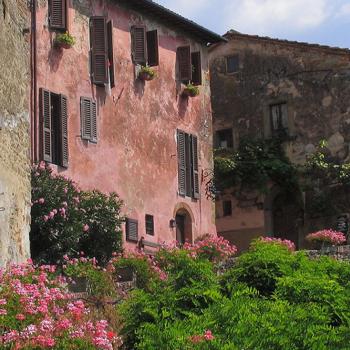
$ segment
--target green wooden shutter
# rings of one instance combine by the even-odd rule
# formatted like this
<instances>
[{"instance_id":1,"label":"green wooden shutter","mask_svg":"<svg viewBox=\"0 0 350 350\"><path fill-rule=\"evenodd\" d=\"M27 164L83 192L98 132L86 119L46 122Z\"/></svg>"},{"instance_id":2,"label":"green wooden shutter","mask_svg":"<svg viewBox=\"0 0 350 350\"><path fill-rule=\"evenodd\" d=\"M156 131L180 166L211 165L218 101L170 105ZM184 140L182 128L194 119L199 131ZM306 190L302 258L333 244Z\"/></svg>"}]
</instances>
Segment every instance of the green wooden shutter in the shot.
<instances>
[{"instance_id":1,"label":"green wooden shutter","mask_svg":"<svg viewBox=\"0 0 350 350\"><path fill-rule=\"evenodd\" d=\"M177 133L177 137L178 159L178 177L179 195L185 197L186 195L186 163L185 142L185 133L182 131L178 130Z\"/></svg>"},{"instance_id":2,"label":"green wooden shutter","mask_svg":"<svg viewBox=\"0 0 350 350\"><path fill-rule=\"evenodd\" d=\"M105 17L95 16L97 17L91 17L90 22L90 34L91 56L91 66L92 82L97 85L103 85L108 83L108 71L107 38L106 21Z\"/></svg>"},{"instance_id":3,"label":"green wooden shutter","mask_svg":"<svg viewBox=\"0 0 350 350\"><path fill-rule=\"evenodd\" d=\"M66 0L49 0L49 25L51 29L64 30L66 30L67 24L67 13Z\"/></svg>"},{"instance_id":4,"label":"green wooden shutter","mask_svg":"<svg viewBox=\"0 0 350 350\"><path fill-rule=\"evenodd\" d=\"M201 56L200 52L194 52L191 54L192 68L192 83L195 85L201 85L202 83L202 73L201 60Z\"/></svg>"},{"instance_id":5,"label":"green wooden shutter","mask_svg":"<svg viewBox=\"0 0 350 350\"><path fill-rule=\"evenodd\" d=\"M48 90L40 89L40 101L41 121L42 137L41 158L45 161L52 162L52 115L51 98L51 94Z\"/></svg>"},{"instance_id":6,"label":"green wooden shutter","mask_svg":"<svg viewBox=\"0 0 350 350\"><path fill-rule=\"evenodd\" d=\"M82 139L86 140L90 140L91 138L91 124L92 102L91 98L81 97L80 103L81 121L81 135Z\"/></svg>"},{"instance_id":7,"label":"green wooden shutter","mask_svg":"<svg viewBox=\"0 0 350 350\"><path fill-rule=\"evenodd\" d=\"M191 138L192 162L192 194L193 198L198 199L199 199L200 195L199 173L198 160L198 138L192 134Z\"/></svg>"},{"instance_id":8,"label":"green wooden shutter","mask_svg":"<svg viewBox=\"0 0 350 350\"><path fill-rule=\"evenodd\" d=\"M113 45L113 24L112 20L107 23L108 48L108 58L109 72L109 76L110 84L111 88L115 87L115 79L114 64Z\"/></svg>"},{"instance_id":9,"label":"green wooden shutter","mask_svg":"<svg viewBox=\"0 0 350 350\"><path fill-rule=\"evenodd\" d=\"M192 76L191 57L190 46L183 46L185 47L181 47L177 48L177 52L178 72L179 80L185 82L187 82L191 80Z\"/></svg>"},{"instance_id":10,"label":"green wooden shutter","mask_svg":"<svg viewBox=\"0 0 350 350\"><path fill-rule=\"evenodd\" d=\"M60 158L60 165L67 168L68 166L69 151L68 148L68 120L67 101L67 97L63 95L60 95L60 133L59 131L60 139L60 150L59 154Z\"/></svg>"},{"instance_id":11,"label":"green wooden shutter","mask_svg":"<svg viewBox=\"0 0 350 350\"><path fill-rule=\"evenodd\" d=\"M158 66L159 64L159 52L158 39L158 35L157 30L152 30L154 31L148 31L147 34L147 50L148 62L147 62L149 66Z\"/></svg>"},{"instance_id":12,"label":"green wooden shutter","mask_svg":"<svg viewBox=\"0 0 350 350\"><path fill-rule=\"evenodd\" d=\"M132 54L133 62L136 64L146 65L147 50L146 41L146 33L145 26L133 26L131 31L132 39Z\"/></svg>"}]
</instances>

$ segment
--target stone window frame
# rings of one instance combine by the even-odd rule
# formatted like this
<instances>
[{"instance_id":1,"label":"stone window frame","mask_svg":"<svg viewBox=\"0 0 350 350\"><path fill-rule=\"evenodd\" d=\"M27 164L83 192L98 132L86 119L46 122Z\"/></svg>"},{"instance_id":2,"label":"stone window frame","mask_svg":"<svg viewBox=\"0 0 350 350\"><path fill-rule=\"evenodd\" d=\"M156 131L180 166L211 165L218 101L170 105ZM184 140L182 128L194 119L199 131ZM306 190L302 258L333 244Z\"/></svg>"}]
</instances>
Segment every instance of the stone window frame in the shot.
<instances>
[{"instance_id":1,"label":"stone window frame","mask_svg":"<svg viewBox=\"0 0 350 350\"><path fill-rule=\"evenodd\" d=\"M225 58L225 74L228 75L236 75L240 73L241 66L240 61L241 61L240 58L241 58L239 54L237 53L233 53L235 54L225 55L224 60ZM232 57L237 57L238 61L238 67L236 71L232 72L228 72L228 59Z\"/></svg>"},{"instance_id":2,"label":"stone window frame","mask_svg":"<svg viewBox=\"0 0 350 350\"><path fill-rule=\"evenodd\" d=\"M295 109L294 104L292 98L283 95L276 98L271 98L265 101L263 109L263 114L264 136L265 139L270 139L274 137L272 130L271 119L271 112L270 107L274 105L283 104L285 103L287 105L288 123L288 135L285 137L288 139L294 139L296 135L296 132L294 120Z\"/></svg>"}]
</instances>

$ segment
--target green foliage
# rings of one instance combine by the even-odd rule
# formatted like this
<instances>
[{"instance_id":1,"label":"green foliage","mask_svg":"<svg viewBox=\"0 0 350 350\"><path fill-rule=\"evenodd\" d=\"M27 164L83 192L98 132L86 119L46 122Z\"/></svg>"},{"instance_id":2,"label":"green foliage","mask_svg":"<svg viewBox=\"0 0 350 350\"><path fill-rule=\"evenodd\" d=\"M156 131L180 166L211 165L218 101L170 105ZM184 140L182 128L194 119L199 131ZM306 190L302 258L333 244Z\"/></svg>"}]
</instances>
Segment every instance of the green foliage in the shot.
<instances>
[{"instance_id":1,"label":"green foliage","mask_svg":"<svg viewBox=\"0 0 350 350\"><path fill-rule=\"evenodd\" d=\"M120 252L122 248L121 226L123 219L120 213L122 202L115 193L107 195L97 191L88 192L81 191L73 181L63 176L54 174L51 169L42 162L32 170L32 206L31 215L32 219L30 237L32 258L38 263L56 263L62 260L63 255L74 255L83 250L87 255L96 257L103 264L108 262L114 252Z\"/></svg>"},{"instance_id":2,"label":"green foliage","mask_svg":"<svg viewBox=\"0 0 350 350\"><path fill-rule=\"evenodd\" d=\"M155 78L157 76L155 70L148 66L142 66L140 70L140 74L147 74L149 76L149 80L151 80Z\"/></svg>"},{"instance_id":3,"label":"green foliage","mask_svg":"<svg viewBox=\"0 0 350 350\"><path fill-rule=\"evenodd\" d=\"M198 96L200 92L199 87L192 84L193 83L188 83L185 87L184 89L184 93L189 96L193 97Z\"/></svg>"},{"instance_id":4,"label":"green foliage","mask_svg":"<svg viewBox=\"0 0 350 350\"><path fill-rule=\"evenodd\" d=\"M290 163L281 146L281 140L277 139L267 140L253 140L243 139L240 144L238 152L233 152L225 150L216 150L214 159L215 165L215 184L217 189L223 189L238 186L250 189L256 189L265 192L269 181L271 181L288 191L294 190L298 185L296 168Z\"/></svg>"},{"instance_id":5,"label":"green foliage","mask_svg":"<svg viewBox=\"0 0 350 350\"><path fill-rule=\"evenodd\" d=\"M136 289L120 307L124 322L123 334L126 338L126 349L148 350L159 349L176 350L180 349L217 350L221 349L232 350L244 349L249 350L264 350L268 349L281 350L348 350L350 339L349 313L348 309L350 293L350 264L325 257L311 261L303 252L292 252L282 245L258 240L252 244L250 250L239 257L232 268L221 276L213 274L214 263L207 260L192 256L185 249L161 250L154 260L168 275L168 280L155 282L149 291ZM207 331L214 336L209 339L204 338Z\"/></svg>"},{"instance_id":6,"label":"green foliage","mask_svg":"<svg viewBox=\"0 0 350 350\"><path fill-rule=\"evenodd\" d=\"M55 38L55 42L59 44L64 44L71 47L72 45L73 47L76 41L74 37L68 32L64 32L66 33L61 33L57 34Z\"/></svg>"},{"instance_id":7,"label":"green foliage","mask_svg":"<svg viewBox=\"0 0 350 350\"><path fill-rule=\"evenodd\" d=\"M253 242L250 251L240 256L237 260L236 266L225 273L222 279L222 282L227 292L230 293L230 288L236 283L243 283L250 287L255 288L261 295L270 296L274 291L276 287L277 279L282 276L290 274L293 270L294 255L287 249L289 248L276 244L267 244L258 240Z\"/></svg>"}]
</instances>

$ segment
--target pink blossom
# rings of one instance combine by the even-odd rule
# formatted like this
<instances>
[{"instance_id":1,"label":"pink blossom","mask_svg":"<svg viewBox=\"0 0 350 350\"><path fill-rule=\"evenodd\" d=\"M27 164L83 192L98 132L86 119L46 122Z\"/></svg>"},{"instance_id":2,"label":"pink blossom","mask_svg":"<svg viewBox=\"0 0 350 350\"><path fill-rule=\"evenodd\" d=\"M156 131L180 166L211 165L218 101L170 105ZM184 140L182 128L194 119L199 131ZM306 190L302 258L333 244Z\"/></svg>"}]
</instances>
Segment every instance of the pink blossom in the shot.
<instances>
[{"instance_id":1,"label":"pink blossom","mask_svg":"<svg viewBox=\"0 0 350 350\"><path fill-rule=\"evenodd\" d=\"M49 214L49 218L52 219L54 218L55 214L52 210Z\"/></svg>"},{"instance_id":2,"label":"pink blossom","mask_svg":"<svg viewBox=\"0 0 350 350\"><path fill-rule=\"evenodd\" d=\"M66 208L68 207L68 203L65 201L63 202L62 203L63 207Z\"/></svg>"},{"instance_id":3,"label":"pink blossom","mask_svg":"<svg viewBox=\"0 0 350 350\"><path fill-rule=\"evenodd\" d=\"M68 192L68 188L66 186L64 189L64 193L67 194Z\"/></svg>"},{"instance_id":4,"label":"pink blossom","mask_svg":"<svg viewBox=\"0 0 350 350\"><path fill-rule=\"evenodd\" d=\"M38 201L38 203L43 204L44 204L45 200L44 198L40 198Z\"/></svg>"},{"instance_id":5,"label":"pink blossom","mask_svg":"<svg viewBox=\"0 0 350 350\"><path fill-rule=\"evenodd\" d=\"M311 242L327 242L333 245L340 245L346 242L346 238L344 234L342 232L338 232L330 229L325 229L327 230L323 230L313 233L312 233L306 236L306 240L310 241Z\"/></svg>"},{"instance_id":6,"label":"pink blossom","mask_svg":"<svg viewBox=\"0 0 350 350\"><path fill-rule=\"evenodd\" d=\"M89 225L85 224L83 227L83 231L85 232L89 231L89 227L90 229Z\"/></svg>"},{"instance_id":7,"label":"pink blossom","mask_svg":"<svg viewBox=\"0 0 350 350\"><path fill-rule=\"evenodd\" d=\"M44 222L47 222L49 220L49 216L45 215L43 217Z\"/></svg>"},{"instance_id":8,"label":"pink blossom","mask_svg":"<svg viewBox=\"0 0 350 350\"><path fill-rule=\"evenodd\" d=\"M291 251L295 251L295 245L292 241L285 239L270 237L260 237L260 241L263 242L268 243L272 243L279 244L286 247Z\"/></svg>"},{"instance_id":9,"label":"pink blossom","mask_svg":"<svg viewBox=\"0 0 350 350\"><path fill-rule=\"evenodd\" d=\"M25 315L21 314L17 314L16 317L16 319L22 321L26 319Z\"/></svg>"}]
</instances>

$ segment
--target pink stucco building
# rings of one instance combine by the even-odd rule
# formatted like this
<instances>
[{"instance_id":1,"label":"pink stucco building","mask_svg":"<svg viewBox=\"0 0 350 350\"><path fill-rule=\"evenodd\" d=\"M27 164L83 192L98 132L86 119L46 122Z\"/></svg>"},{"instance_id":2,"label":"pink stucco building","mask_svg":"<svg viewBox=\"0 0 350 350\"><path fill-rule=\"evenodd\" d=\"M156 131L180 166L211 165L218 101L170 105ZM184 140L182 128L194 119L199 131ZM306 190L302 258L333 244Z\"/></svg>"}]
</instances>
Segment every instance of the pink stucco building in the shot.
<instances>
[{"instance_id":1,"label":"pink stucco building","mask_svg":"<svg viewBox=\"0 0 350 350\"><path fill-rule=\"evenodd\" d=\"M34 31L32 57L33 66L32 103L32 157L34 161L45 160L52 164L57 170L78 182L82 188L117 192L124 201L124 214L128 218L125 228L125 239L130 247L143 237L148 241L153 242L194 240L199 235L216 232L212 201L207 197L202 175L205 170L212 169L212 119L210 97L208 54L208 44L223 41L222 37L149 0L108 1L70 0L39 1L33 12ZM76 39L74 45L68 48L57 47L56 36L67 31ZM191 81L199 87L200 94L195 97L183 97L184 85ZM148 81L140 78L140 68L147 64L157 73L155 79Z\"/></svg>"}]
</instances>

